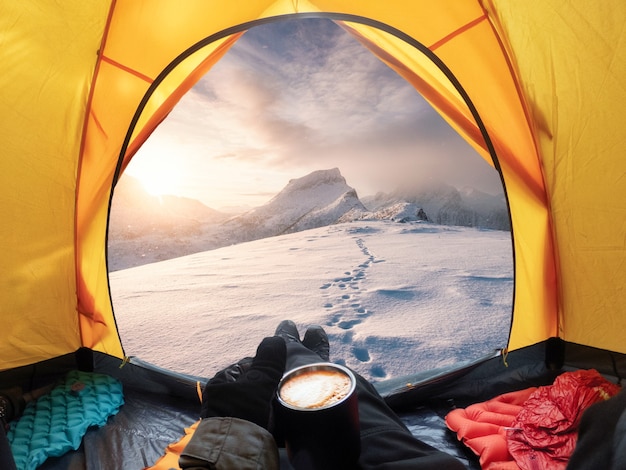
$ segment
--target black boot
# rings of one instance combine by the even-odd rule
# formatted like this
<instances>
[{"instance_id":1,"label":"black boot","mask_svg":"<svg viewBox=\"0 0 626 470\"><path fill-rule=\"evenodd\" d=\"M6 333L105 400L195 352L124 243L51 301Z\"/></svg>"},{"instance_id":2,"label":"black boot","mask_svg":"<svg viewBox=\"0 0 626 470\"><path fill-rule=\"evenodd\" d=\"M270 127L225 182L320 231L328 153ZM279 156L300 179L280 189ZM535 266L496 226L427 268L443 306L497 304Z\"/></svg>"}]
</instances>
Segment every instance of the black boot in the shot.
<instances>
[{"instance_id":1,"label":"black boot","mask_svg":"<svg viewBox=\"0 0 626 470\"><path fill-rule=\"evenodd\" d=\"M329 362L329 353L330 349L328 336L323 328L318 325L310 326L305 333L302 344L309 349L319 355L322 360Z\"/></svg>"},{"instance_id":2,"label":"black boot","mask_svg":"<svg viewBox=\"0 0 626 470\"><path fill-rule=\"evenodd\" d=\"M275 336L281 337L288 343L292 342L301 343L298 331L296 325L293 321L289 320L282 320L276 329Z\"/></svg>"}]
</instances>

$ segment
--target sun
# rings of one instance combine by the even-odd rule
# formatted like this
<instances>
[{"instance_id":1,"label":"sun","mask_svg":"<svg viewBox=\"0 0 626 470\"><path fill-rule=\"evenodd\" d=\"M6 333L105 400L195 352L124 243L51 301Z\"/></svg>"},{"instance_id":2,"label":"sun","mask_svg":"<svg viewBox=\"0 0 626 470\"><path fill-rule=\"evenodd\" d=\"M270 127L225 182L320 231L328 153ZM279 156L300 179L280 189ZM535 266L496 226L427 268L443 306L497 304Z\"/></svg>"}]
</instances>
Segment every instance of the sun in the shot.
<instances>
[{"instance_id":1,"label":"sun","mask_svg":"<svg viewBox=\"0 0 626 470\"><path fill-rule=\"evenodd\" d=\"M148 193L154 196L167 195L179 195L183 184L182 170L175 158L162 156L153 156L149 158L134 158L126 169L126 173L137 179Z\"/></svg>"},{"instance_id":2,"label":"sun","mask_svg":"<svg viewBox=\"0 0 626 470\"><path fill-rule=\"evenodd\" d=\"M139 176L142 185L147 192L155 196L162 195L177 194L178 184L173 173L164 171L163 169L155 168L154 169L143 173Z\"/></svg>"}]
</instances>

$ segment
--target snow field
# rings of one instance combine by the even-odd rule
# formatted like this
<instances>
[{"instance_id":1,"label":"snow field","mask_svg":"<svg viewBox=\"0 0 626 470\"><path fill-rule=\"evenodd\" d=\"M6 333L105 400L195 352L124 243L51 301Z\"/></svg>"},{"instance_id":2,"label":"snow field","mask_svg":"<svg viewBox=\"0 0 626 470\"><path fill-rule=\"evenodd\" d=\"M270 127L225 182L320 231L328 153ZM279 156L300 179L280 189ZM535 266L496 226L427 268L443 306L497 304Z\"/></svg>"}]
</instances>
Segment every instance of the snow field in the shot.
<instances>
[{"instance_id":1,"label":"snow field","mask_svg":"<svg viewBox=\"0 0 626 470\"><path fill-rule=\"evenodd\" d=\"M447 226L416 222L401 224L388 221L362 221L335 225L235 245L110 273L110 285L118 326L126 354L181 372L211 377L217 370L253 353L263 337L272 335L279 321L288 318L296 322L302 335L310 324L321 324L328 333L331 345L331 361L347 365L374 382L439 367L470 361L506 345L510 323L513 286L513 272L510 234L506 232Z\"/></svg>"}]
</instances>

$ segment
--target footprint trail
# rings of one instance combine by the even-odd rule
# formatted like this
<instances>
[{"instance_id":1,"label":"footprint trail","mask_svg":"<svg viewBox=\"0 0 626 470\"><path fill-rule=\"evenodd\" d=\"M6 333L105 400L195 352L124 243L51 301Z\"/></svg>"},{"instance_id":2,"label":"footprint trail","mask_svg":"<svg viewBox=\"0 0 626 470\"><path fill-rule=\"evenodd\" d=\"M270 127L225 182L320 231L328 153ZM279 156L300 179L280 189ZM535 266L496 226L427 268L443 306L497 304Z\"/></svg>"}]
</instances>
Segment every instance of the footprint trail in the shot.
<instances>
[{"instance_id":1,"label":"footprint trail","mask_svg":"<svg viewBox=\"0 0 626 470\"><path fill-rule=\"evenodd\" d=\"M336 336L340 344L347 346L350 356L349 362L354 362L361 365L367 364L372 374L377 377L386 377L386 372L380 364L375 364L366 343L367 338L359 341L354 339L359 336L355 332L355 328L373 314L372 310L362 303L362 286L367 277L368 271L373 264L385 261L378 258L370 251L362 238L357 238L355 242L365 259L354 268L345 272L320 286L323 298L323 306L328 312L327 326L338 331L330 336ZM339 362L345 363L348 358Z\"/></svg>"}]
</instances>

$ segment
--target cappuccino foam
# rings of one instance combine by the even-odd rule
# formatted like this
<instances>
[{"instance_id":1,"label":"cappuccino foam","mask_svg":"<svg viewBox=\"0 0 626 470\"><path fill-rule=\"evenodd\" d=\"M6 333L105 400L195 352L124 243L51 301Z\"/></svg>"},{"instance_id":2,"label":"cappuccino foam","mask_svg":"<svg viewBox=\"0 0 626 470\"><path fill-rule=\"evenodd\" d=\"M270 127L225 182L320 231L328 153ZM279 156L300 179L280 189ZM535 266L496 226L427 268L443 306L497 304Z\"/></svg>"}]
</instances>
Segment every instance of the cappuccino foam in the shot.
<instances>
[{"instance_id":1,"label":"cappuccino foam","mask_svg":"<svg viewBox=\"0 0 626 470\"><path fill-rule=\"evenodd\" d=\"M280 395L283 401L295 407L309 409L314 409L329 406L343 399L349 392L351 387L350 378L342 372L327 370L310 370L294 376L288 379L282 386L280 390Z\"/></svg>"}]
</instances>

